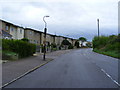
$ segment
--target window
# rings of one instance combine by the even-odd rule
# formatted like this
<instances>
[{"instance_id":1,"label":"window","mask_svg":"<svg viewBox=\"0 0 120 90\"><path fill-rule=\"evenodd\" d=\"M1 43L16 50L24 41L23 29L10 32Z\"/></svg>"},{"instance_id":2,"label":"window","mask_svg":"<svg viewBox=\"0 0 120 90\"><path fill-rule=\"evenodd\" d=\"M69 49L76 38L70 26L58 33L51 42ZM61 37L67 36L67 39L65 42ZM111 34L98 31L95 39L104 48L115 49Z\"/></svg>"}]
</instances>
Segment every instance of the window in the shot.
<instances>
[{"instance_id":1,"label":"window","mask_svg":"<svg viewBox=\"0 0 120 90\"><path fill-rule=\"evenodd\" d=\"M35 35L38 33L34 32L34 36Z\"/></svg>"},{"instance_id":2,"label":"window","mask_svg":"<svg viewBox=\"0 0 120 90\"><path fill-rule=\"evenodd\" d=\"M22 29L20 29L20 33L22 34Z\"/></svg>"},{"instance_id":3,"label":"window","mask_svg":"<svg viewBox=\"0 0 120 90\"><path fill-rule=\"evenodd\" d=\"M11 27L11 31L15 30L13 29L15 28Z\"/></svg>"},{"instance_id":4,"label":"window","mask_svg":"<svg viewBox=\"0 0 120 90\"><path fill-rule=\"evenodd\" d=\"M29 33L30 34L32 34L31 30Z\"/></svg>"},{"instance_id":5,"label":"window","mask_svg":"<svg viewBox=\"0 0 120 90\"><path fill-rule=\"evenodd\" d=\"M8 26L6 26L6 30L8 30Z\"/></svg>"}]
</instances>

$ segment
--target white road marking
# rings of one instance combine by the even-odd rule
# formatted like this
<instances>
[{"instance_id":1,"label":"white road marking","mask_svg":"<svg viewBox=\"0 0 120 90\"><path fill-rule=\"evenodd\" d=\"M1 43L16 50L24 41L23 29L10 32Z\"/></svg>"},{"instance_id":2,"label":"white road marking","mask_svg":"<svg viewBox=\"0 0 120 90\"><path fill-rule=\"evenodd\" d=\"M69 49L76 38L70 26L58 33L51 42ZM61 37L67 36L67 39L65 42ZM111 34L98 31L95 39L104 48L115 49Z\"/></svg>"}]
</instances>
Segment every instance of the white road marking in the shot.
<instances>
[{"instance_id":1,"label":"white road marking","mask_svg":"<svg viewBox=\"0 0 120 90\"><path fill-rule=\"evenodd\" d=\"M105 70L101 69L101 71L103 71L113 82L119 86L120 86L120 84L115 80L107 73L106 74Z\"/></svg>"}]
</instances>

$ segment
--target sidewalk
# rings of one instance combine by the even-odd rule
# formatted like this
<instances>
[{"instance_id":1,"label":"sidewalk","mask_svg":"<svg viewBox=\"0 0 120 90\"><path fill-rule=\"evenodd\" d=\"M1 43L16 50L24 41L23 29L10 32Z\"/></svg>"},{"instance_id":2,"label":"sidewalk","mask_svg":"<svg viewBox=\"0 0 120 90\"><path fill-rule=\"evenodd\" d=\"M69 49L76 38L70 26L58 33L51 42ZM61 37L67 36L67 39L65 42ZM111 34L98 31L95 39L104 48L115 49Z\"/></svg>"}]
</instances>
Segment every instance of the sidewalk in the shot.
<instances>
[{"instance_id":1,"label":"sidewalk","mask_svg":"<svg viewBox=\"0 0 120 90\"><path fill-rule=\"evenodd\" d=\"M37 55L26 58L20 60L14 61L10 61L6 63L3 63L2 66L2 85L3 85L9 82L25 73L34 68L40 65L45 64L45 63L50 61L54 59L59 57L59 56L69 52L72 50L59 50L61 51L57 51L51 52L46 54L46 61L43 61L42 57L44 56L40 53L37 53Z\"/></svg>"}]
</instances>

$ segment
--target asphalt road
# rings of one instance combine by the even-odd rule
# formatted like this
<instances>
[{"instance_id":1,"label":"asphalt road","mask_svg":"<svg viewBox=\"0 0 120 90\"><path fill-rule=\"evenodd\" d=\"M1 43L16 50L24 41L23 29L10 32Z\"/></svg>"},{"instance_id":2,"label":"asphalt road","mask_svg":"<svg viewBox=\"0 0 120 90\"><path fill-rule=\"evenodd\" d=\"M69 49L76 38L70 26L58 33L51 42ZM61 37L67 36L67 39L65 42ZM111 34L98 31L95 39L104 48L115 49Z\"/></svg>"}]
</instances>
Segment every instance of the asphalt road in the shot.
<instances>
[{"instance_id":1,"label":"asphalt road","mask_svg":"<svg viewBox=\"0 0 120 90\"><path fill-rule=\"evenodd\" d=\"M77 50L73 50L72 52L65 54L43 66L31 73L18 80L6 87L7 88L117 88L119 84L117 83L118 81L118 60L114 58L99 54L92 52L92 49L81 49Z\"/></svg>"}]
</instances>

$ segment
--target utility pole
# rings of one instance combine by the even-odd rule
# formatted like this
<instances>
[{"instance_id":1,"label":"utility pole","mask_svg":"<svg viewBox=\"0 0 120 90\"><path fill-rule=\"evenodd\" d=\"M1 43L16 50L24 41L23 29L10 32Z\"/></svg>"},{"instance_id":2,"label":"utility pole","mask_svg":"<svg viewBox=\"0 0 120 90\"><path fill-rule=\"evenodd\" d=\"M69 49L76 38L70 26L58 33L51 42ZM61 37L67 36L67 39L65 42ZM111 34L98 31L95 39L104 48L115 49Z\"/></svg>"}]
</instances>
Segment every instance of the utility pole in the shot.
<instances>
[{"instance_id":1,"label":"utility pole","mask_svg":"<svg viewBox=\"0 0 120 90\"><path fill-rule=\"evenodd\" d=\"M98 29L98 39L99 37L99 19L97 19Z\"/></svg>"}]
</instances>

